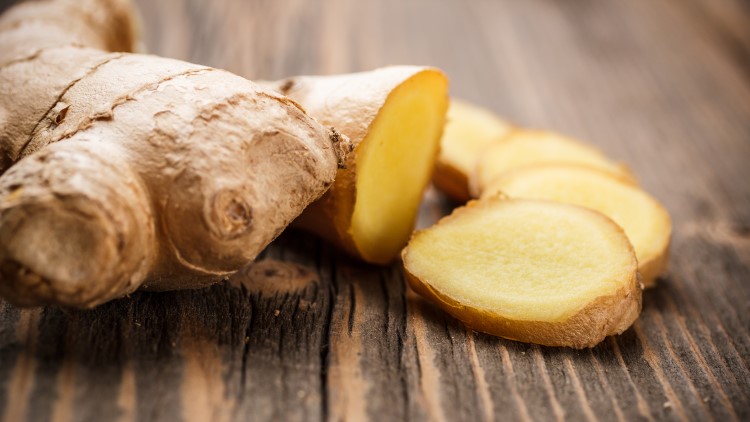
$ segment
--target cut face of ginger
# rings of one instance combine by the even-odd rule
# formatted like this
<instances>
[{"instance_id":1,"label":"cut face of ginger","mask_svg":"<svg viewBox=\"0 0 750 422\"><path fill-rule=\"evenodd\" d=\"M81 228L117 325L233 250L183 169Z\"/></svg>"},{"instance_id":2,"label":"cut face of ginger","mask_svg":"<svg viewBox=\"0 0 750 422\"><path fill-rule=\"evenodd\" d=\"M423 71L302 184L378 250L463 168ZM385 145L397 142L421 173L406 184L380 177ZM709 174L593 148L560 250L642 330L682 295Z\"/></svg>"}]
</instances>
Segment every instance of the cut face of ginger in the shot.
<instances>
[{"instance_id":1,"label":"cut face of ginger","mask_svg":"<svg viewBox=\"0 0 750 422\"><path fill-rule=\"evenodd\" d=\"M575 164L593 167L612 174L635 183L633 176L625 166L612 162L598 150L573 139L551 132L519 129L514 131L501 141L494 143L488 147L478 160L470 182L473 195L480 195L488 184L495 178L508 171L532 164Z\"/></svg>"},{"instance_id":2,"label":"cut face of ginger","mask_svg":"<svg viewBox=\"0 0 750 422\"><path fill-rule=\"evenodd\" d=\"M407 242L413 230L425 187L429 184L438 150L447 104L447 81L441 73L427 70L406 81L391 93L356 151L356 175L355 190L356 194L349 232L359 255L368 262L383 264L393 260Z\"/></svg>"},{"instance_id":3,"label":"cut face of ginger","mask_svg":"<svg viewBox=\"0 0 750 422\"><path fill-rule=\"evenodd\" d=\"M402 253L407 280L414 290L463 322L472 329L515 340L552 346L593 347L607 336L621 333L629 327L641 311L641 289L637 279L637 262L631 245L620 227L600 213L576 206L546 201L520 200L492 197L471 202L430 228L416 233Z\"/></svg>"},{"instance_id":4,"label":"cut face of ginger","mask_svg":"<svg viewBox=\"0 0 750 422\"><path fill-rule=\"evenodd\" d=\"M265 85L301 104L307 112L321 123L335 128L350 139L354 149L345 159L346 168L339 170L333 185L320 199L307 208L296 224L329 240L353 256L374 264L387 264L396 259L413 231L423 194L430 181L437 157L449 102L447 77L437 69L415 66L390 66L372 71L330 76L299 76Z\"/></svg>"},{"instance_id":5,"label":"cut face of ginger","mask_svg":"<svg viewBox=\"0 0 750 422\"><path fill-rule=\"evenodd\" d=\"M436 187L456 200L465 202L470 198L468 181L479 156L487 145L504 137L511 131L512 125L497 116L489 110L471 104L460 100L452 99L447 115L447 120L441 142L441 149L433 178Z\"/></svg>"},{"instance_id":6,"label":"cut face of ginger","mask_svg":"<svg viewBox=\"0 0 750 422\"><path fill-rule=\"evenodd\" d=\"M602 213L622 227L635 249L643 282L646 287L652 286L659 275L666 270L671 231L671 221L668 213L657 201L645 192L607 173L586 167L565 165L536 165L522 168L505 174L488 185L483 196L490 196L500 192L512 198L551 200L589 208Z\"/></svg>"}]
</instances>

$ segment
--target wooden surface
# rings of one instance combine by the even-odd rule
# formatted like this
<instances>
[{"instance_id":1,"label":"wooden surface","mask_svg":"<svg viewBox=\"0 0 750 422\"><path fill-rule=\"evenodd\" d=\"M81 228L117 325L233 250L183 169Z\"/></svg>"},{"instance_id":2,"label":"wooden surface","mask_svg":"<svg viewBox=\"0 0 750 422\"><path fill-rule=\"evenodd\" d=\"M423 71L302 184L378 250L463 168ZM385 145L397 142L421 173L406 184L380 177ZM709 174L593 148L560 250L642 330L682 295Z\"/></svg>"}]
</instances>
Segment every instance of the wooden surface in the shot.
<instances>
[{"instance_id":1,"label":"wooden surface","mask_svg":"<svg viewBox=\"0 0 750 422\"><path fill-rule=\"evenodd\" d=\"M0 302L0 416L8 421L39 420L421 420L750 420L750 5L742 0L523 1L399 0L360 1L260 0L249 1L141 0L146 39L149 51L228 69L252 78L279 78L290 74L347 72L396 63L431 64L443 68L451 78L453 94L487 106L519 124L551 129L585 139L632 166L644 187L665 203L673 217L675 229L670 275L644 295L644 311L633 328L589 351L561 350L507 341L472 332L407 291L399 265L378 269L353 262L310 235L288 231L262 255L260 264L230 283L199 291L158 294L140 294L84 312L52 308L21 310ZM419 225L430 225L452 207L442 196L430 191Z\"/></svg>"}]
</instances>

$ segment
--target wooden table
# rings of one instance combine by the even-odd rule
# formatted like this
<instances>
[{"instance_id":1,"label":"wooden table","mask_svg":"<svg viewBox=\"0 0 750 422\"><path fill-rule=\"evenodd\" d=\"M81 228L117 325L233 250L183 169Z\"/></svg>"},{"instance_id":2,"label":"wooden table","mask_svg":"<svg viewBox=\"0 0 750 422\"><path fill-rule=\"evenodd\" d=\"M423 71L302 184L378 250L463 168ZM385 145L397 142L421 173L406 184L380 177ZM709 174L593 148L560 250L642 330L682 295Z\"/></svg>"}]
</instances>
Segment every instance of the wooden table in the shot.
<instances>
[{"instance_id":1,"label":"wooden table","mask_svg":"<svg viewBox=\"0 0 750 422\"><path fill-rule=\"evenodd\" d=\"M655 289L645 292L643 313L632 329L589 350L552 349L500 339L473 332L406 290L399 264L381 269L354 262L312 236L288 231L262 254L260 263L237 279L238 288L226 283L205 290L158 294L140 293L86 312L52 308L22 310L0 302L0 413L6 421L39 420L412 420L750 420L750 51L750 8L744 0L520 1L407 0L351 1L141 0L146 41L151 52L225 68L251 78L279 78L291 74L348 72L397 63L431 64L443 68L452 79L452 93L488 107L518 124L555 130L587 140L633 168L645 188L662 200L673 216L675 229L670 274ZM429 191L419 225L429 226L453 206L435 191Z\"/></svg>"}]
</instances>

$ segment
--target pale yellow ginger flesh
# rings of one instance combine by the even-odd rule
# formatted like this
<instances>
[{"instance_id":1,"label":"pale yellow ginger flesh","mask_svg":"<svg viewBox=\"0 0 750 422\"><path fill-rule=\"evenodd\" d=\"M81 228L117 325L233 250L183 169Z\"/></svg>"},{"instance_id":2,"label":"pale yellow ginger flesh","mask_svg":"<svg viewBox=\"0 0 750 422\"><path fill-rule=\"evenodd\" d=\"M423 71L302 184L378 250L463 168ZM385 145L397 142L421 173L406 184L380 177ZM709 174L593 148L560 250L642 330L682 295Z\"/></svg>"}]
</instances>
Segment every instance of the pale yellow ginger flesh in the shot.
<instances>
[{"instance_id":1,"label":"pale yellow ginger flesh","mask_svg":"<svg viewBox=\"0 0 750 422\"><path fill-rule=\"evenodd\" d=\"M611 161L596 149L573 139L551 132L520 129L514 131L500 142L493 143L486 149L477 162L475 170L470 181L473 194L478 196L491 181L506 172L521 167L534 164L573 164L584 165L602 170L634 183L636 183L631 173L625 166Z\"/></svg>"},{"instance_id":2,"label":"pale yellow ginger flesh","mask_svg":"<svg viewBox=\"0 0 750 422\"><path fill-rule=\"evenodd\" d=\"M437 156L448 104L448 79L437 69L415 66L391 66L364 72L331 76L300 76L266 84L302 105L309 114L326 126L333 126L351 139L355 151L347 157L346 168L339 171L332 187L324 196L305 211L295 224L318 234L336 244L353 256L373 264L387 264L396 258L413 231L423 193L430 181Z\"/></svg>"},{"instance_id":3,"label":"pale yellow ginger flesh","mask_svg":"<svg viewBox=\"0 0 750 422\"><path fill-rule=\"evenodd\" d=\"M490 196L500 192L513 198L538 199L562 202L589 208L602 213L610 218L622 227L635 249L643 282L646 287L654 286L656 278L666 270L671 230L671 221L668 213L655 199L645 192L607 173L581 166L561 165L537 165L526 167L507 173L494 181L486 188L483 196Z\"/></svg>"},{"instance_id":4,"label":"pale yellow ginger flesh","mask_svg":"<svg viewBox=\"0 0 750 422\"><path fill-rule=\"evenodd\" d=\"M393 92L373 123L367 136L359 146L357 153L356 197L350 231L355 246L365 260L377 263L388 263L399 253L408 240L413 230L424 190L431 176L445 112L445 98L434 94L443 92L445 85L441 78L420 77L409 80Z\"/></svg>"},{"instance_id":5,"label":"pale yellow ginger flesh","mask_svg":"<svg viewBox=\"0 0 750 422\"><path fill-rule=\"evenodd\" d=\"M436 187L454 199L465 202L470 198L468 181L478 158L488 145L503 138L512 130L513 126L487 109L459 100L451 99L444 132L441 141L441 148L433 179Z\"/></svg>"},{"instance_id":6,"label":"pale yellow ginger flesh","mask_svg":"<svg viewBox=\"0 0 750 422\"><path fill-rule=\"evenodd\" d=\"M607 336L621 333L629 327L638 316L641 306L641 289L637 279L637 262L631 245L620 227L602 214L580 207L547 201L516 200L493 197L470 202L467 206L458 209L431 228L416 233L402 255L407 278L413 289L474 329L506 338L552 346L593 347Z\"/></svg>"}]
</instances>

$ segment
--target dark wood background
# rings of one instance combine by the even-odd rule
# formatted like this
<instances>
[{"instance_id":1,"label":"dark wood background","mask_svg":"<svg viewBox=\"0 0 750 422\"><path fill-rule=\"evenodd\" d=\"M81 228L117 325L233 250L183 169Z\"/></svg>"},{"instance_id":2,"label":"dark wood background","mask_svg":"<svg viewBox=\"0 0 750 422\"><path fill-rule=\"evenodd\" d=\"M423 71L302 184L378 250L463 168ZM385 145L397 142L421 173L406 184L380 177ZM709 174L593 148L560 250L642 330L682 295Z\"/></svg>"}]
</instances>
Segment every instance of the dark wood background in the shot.
<instances>
[{"instance_id":1,"label":"dark wood background","mask_svg":"<svg viewBox=\"0 0 750 422\"><path fill-rule=\"evenodd\" d=\"M665 203L675 222L670 275L645 294L643 313L632 329L589 350L579 351L539 347L476 334L407 291L399 265L381 269L353 262L310 235L288 231L260 257L262 262L230 283L205 290L158 294L140 293L86 312L52 308L21 310L0 302L0 415L5 421L40 420L422 420L750 420L750 4L741 0L569 0L483 1L441 0L317 1L141 0L146 44L151 52L225 68L251 78L278 78L292 74L345 72L403 63L436 65L448 72L454 95L482 104L519 124L556 130L588 141L633 167L644 187ZM419 225L428 226L452 207L442 196L430 190Z\"/></svg>"}]
</instances>

